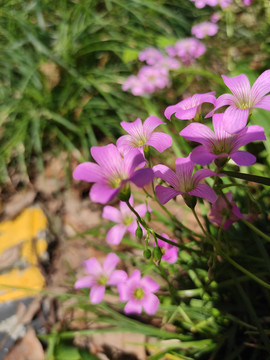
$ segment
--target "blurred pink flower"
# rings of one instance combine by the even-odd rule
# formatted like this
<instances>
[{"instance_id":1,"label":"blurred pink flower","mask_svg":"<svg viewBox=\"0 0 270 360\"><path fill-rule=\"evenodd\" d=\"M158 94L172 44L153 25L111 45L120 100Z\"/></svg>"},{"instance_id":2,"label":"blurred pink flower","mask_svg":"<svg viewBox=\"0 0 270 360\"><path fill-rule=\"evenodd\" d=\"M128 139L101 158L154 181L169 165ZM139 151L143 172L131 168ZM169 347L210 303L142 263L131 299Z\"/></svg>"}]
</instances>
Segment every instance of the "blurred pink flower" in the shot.
<instances>
[{"instance_id":1,"label":"blurred pink flower","mask_svg":"<svg viewBox=\"0 0 270 360\"><path fill-rule=\"evenodd\" d=\"M198 24L194 25L191 30L191 34L200 39L201 39L207 36L213 36L217 33L218 29L218 25L215 24L210 22L205 21L205 22Z\"/></svg>"},{"instance_id":2,"label":"blurred pink flower","mask_svg":"<svg viewBox=\"0 0 270 360\"><path fill-rule=\"evenodd\" d=\"M196 115L199 115L201 111L201 107L203 103L207 102L215 105L216 100L215 96L215 92L211 92L207 93L201 94L196 94L183 100L176 104L168 107L165 110L164 114L166 118L170 120L172 114L175 114L175 117L182 120L189 120L195 118Z\"/></svg>"},{"instance_id":3,"label":"blurred pink flower","mask_svg":"<svg viewBox=\"0 0 270 360\"><path fill-rule=\"evenodd\" d=\"M145 120L143 124L140 118L139 118L133 122L121 122L122 128L130 135L124 135L120 137L117 141L117 147L121 153L126 153L132 149L137 148L143 151L143 147L148 145L153 147L161 153L172 145L172 140L170 136L164 133L160 132L154 132L155 128L164 123L160 119L154 116L150 116Z\"/></svg>"},{"instance_id":4,"label":"blurred pink flower","mask_svg":"<svg viewBox=\"0 0 270 360\"><path fill-rule=\"evenodd\" d=\"M144 66L139 70L138 75L137 75L143 86L145 94L146 93L152 93L165 87L169 85L169 75L168 70L162 67L158 66Z\"/></svg>"},{"instance_id":5,"label":"blurred pink flower","mask_svg":"<svg viewBox=\"0 0 270 360\"><path fill-rule=\"evenodd\" d=\"M154 65L158 63L163 59L163 55L161 51L156 48L152 47L147 47L147 48L140 52L139 55L139 59L140 61L144 61L149 65Z\"/></svg>"},{"instance_id":6,"label":"blurred pink flower","mask_svg":"<svg viewBox=\"0 0 270 360\"><path fill-rule=\"evenodd\" d=\"M145 160L143 156L138 149L133 149L126 154L123 157L115 145L109 143L109 145L91 148L91 155L97 163L89 162L85 162L77 166L73 174L74 179L97 183L90 189L90 199L94 202L104 204L114 199L128 182L132 182L139 187L143 187L153 180L153 171L149 168L135 170L144 164Z\"/></svg>"},{"instance_id":7,"label":"blurred pink flower","mask_svg":"<svg viewBox=\"0 0 270 360\"><path fill-rule=\"evenodd\" d=\"M219 0L218 2L221 8L225 8L229 6L232 2L234 0Z\"/></svg>"},{"instance_id":8,"label":"blurred pink flower","mask_svg":"<svg viewBox=\"0 0 270 360\"><path fill-rule=\"evenodd\" d=\"M218 13L216 12L212 14L210 19L212 23L216 23L221 19L221 15Z\"/></svg>"},{"instance_id":9,"label":"blurred pink flower","mask_svg":"<svg viewBox=\"0 0 270 360\"><path fill-rule=\"evenodd\" d=\"M168 183L171 187L166 187L161 185L157 185L155 189L157 197L161 204L165 204L171 199L179 195L184 195L188 194L192 196L199 197L207 199L211 203L215 202L216 198L216 193L211 187L206 184L200 184L201 180L207 177L213 176L217 175L214 172L208 169L203 169L199 170L192 174L194 169L195 163L191 161L190 156L184 158L176 158L176 174L171 169L164 165L157 165L153 167L155 177L160 178Z\"/></svg>"},{"instance_id":10,"label":"blurred pink flower","mask_svg":"<svg viewBox=\"0 0 270 360\"><path fill-rule=\"evenodd\" d=\"M163 260L171 264L176 262L178 257L178 248L160 239L157 239L158 246L161 248L162 256L162 260ZM161 236L165 237L165 238L174 242L176 243L178 242L174 239L169 238L165 233L162 233Z\"/></svg>"},{"instance_id":11,"label":"blurred pink flower","mask_svg":"<svg viewBox=\"0 0 270 360\"><path fill-rule=\"evenodd\" d=\"M118 245L127 231L134 236L137 228L136 216L129 208L125 202L120 201L120 211L114 207L110 206L104 206L102 217L112 221L116 223L108 232L106 238L107 242L111 244ZM146 206L145 204L141 204L137 206L136 205L135 209L141 217L144 217L147 211L152 212L151 208ZM134 205L133 197L131 194L129 201L132 206ZM144 234L144 229L142 229L142 230Z\"/></svg>"},{"instance_id":12,"label":"blurred pink flower","mask_svg":"<svg viewBox=\"0 0 270 360\"><path fill-rule=\"evenodd\" d=\"M253 0L242 0L244 5L249 6L252 4Z\"/></svg>"},{"instance_id":13,"label":"blurred pink flower","mask_svg":"<svg viewBox=\"0 0 270 360\"><path fill-rule=\"evenodd\" d=\"M141 314L143 308L148 315L153 315L157 311L159 304L159 300L157 296L152 293L156 292L159 288L159 284L152 279L148 276L141 277L140 271L136 269L132 274L125 282L118 285L118 289L121 302L127 302L123 311L127 314L135 313L136 314Z\"/></svg>"},{"instance_id":14,"label":"blurred pink flower","mask_svg":"<svg viewBox=\"0 0 270 360\"><path fill-rule=\"evenodd\" d=\"M244 218L240 211L235 202L232 201L232 193L231 191L225 194L225 195L229 203L230 203L231 207L228 204L225 200L221 195L219 195L215 203L214 205L213 203L212 209L210 213L210 219L209 217L210 222L215 223L220 227L223 222L223 229L225 230L230 227L233 223L238 221L240 218Z\"/></svg>"},{"instance_id":15,"label":"blurred pink flower","mask_svg":"<svg viewBox=\"0 0 270 360\"><path fill-rule=\"evenodd\" d=\"M267 110L270 110L270 95L266 95L270 90L270 70L266 70L260 75L251 88L247 76L243 74L230 78L224 75L222 77L227 87L231 90L232 94L224 94L217 98L215 108L205 117L210 117L217 109L226 105L230 105L224 112L224 130L231 134L239 132L246 126L249 115L253 108L259 108Z\"/></svg>"},{"instance_id":16,"label":"blurred pink flower","mask_svg":"<svg viewBox=\"0 0 270 360\"><path fill-rule=\"evenodd\" d=\"M205 45L201 42L195 38L186 38L176 42L175 46L170 46L166 48L167 53L171 56L175 56L179 57L182 62L186 65L189 65L193 63L195 59L199 57L205 53L206 49Z\"/></svg>"},{"instance_id":17,"label":"blurred pink flower","mask_svg":"<svg viewBox=\"0 0 270 360\"><path fill-rule=\"evenodd\" d=\"M118 285L121 283L126 281L127 277L126 271L118 270L114 270L116 266L120 260L118 256L113 253L109 253L105 259L102 267L95 257L90 258L90 259L83 262L85 268L89 275L81 278L77 280L74 286L76 290L77 289L86 288L91 287L90 296L90 301L94 304L101 302L104 296L105 292L106 285L112 286L113 285Z\"/></svg>"},{"instance_id":18,"label":"blurred pink flower","mask_svg":"<svg viewBox=\"0 0 270 360\"><path fill-rule=\"evenodd\" d=\"M133 95L136 96L142 96L145 92L144 85L141 81L137 76L131 75L133 76L129 76L125 81L122 86L122 90L125 91L130 90Z\"/></svg>"},{"instance_id":19,"label":"blurred pink flower","mask_svg":"<svg viewBox=\"0 0 270 360\"><path fill-rule=\"evenodd\" d=\"M191 0L189 1L195 2L195 6L198 8L203 8L207 5L212 6L212 7L217 5L218 1L219 0Z\"/></svg>"}]
</instances>

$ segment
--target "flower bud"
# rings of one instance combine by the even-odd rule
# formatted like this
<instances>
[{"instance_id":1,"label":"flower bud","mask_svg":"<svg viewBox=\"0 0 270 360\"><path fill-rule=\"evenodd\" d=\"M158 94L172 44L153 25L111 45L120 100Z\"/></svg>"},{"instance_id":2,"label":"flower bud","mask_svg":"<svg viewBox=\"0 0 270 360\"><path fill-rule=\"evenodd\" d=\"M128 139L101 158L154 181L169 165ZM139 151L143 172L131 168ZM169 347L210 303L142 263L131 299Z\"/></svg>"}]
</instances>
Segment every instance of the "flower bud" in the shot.
<instances>
[{"instance_id":1,"label":"flower bud","mask_svg":"<svg viewBox=\"0 0 270 360\"><path fill-rule=\"evenodd\" d=\"M150 259L152 255L152 253L150 249L145 249L143 253L143 255L146 259Z\"/></svg>"},{"instance_id":2,"label":"flower bud","mask_svg":"<svg viewBox=\"0 0 270 360\"><path fill-rule=\"evenodd\" d=\"M137 228L135 234L138 240L141 240L143 235L143 232L137 220Z\"/></svg>"},{"instance_id":3,"label":"flower bud","mask_svg":"<svg viewBox=\"0 0 270 360\"><path fill-rule=\"evenodd\" d=\"M159 266L162 256L162 252L159 246L156 246L153 251L153 259L157 266L158 264Z\"/></svg>"}]
</instances>

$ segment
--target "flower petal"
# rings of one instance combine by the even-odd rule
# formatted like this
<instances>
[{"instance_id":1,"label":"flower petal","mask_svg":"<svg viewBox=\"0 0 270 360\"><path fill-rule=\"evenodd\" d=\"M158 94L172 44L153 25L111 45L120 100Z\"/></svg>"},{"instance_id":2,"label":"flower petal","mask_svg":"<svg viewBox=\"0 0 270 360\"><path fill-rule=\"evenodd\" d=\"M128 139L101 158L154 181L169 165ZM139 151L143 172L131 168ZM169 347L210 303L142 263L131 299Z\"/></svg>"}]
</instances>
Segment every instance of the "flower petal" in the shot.
<instances>
[{"instance_id":1,"label":"flower petal","mask_svg":"<svg viewBox=\"0 0 270 360\"><path fill-rule=\"evenodd\" d=\"M151 292L156 292L159 288L159 284L150 277L148 276L144 276L141 280L141 284L148 290Z\"/></svg>"},{"instance_id":2,"label":"flower petal","mask_svg":"<svg viewBox=\"0 0 270 360\"><path fill-rule=\"evenodd\" d=\"M129 288L126 283L127 282L122 283L122 282L118 284L117 287L120 299L120 301L124 302L128 300L129 296Z\"/></svg>"},{"instance_id":3,"label":"flower petal","mask_svg":"<svg viewBox=\"0 0 270 360\"><path fill-rule=\"evenodd\" d=\"M136 206L135 209L141 217L144 217L147 211L147 208L146 204L140 204ZM151 211L151 209L152 208L148 209L150 213Z\"/></svg>"},{"instance_id":4,"label":"flower petal","mask_svg":"<svg viewBox=\"0 0 270 360\"><path fill-rule=\"evenodd\" d=\"M151 293L148 293L143 300L142 304L145 311L148 315L152 315L155 314L158 308L160 303L158 297L155 295Z\"/></svg>"},{"instance_id":5,"label":"flower petal","mask_svg":"<svg viewBox=\"0 0 270 360\"><path fill-rule=\"evenodd\" d=\"M97 285L96 285L92 287L90 293L90 299L91 303L96 304L102 301L103 298L105 293L105 286Z\"/></svg>"},{"instance_id":6,"label":"flower petal","mask_svg":"<svg viewBox=\"0 0 270 360\"><path fill-rule=\"evenodd\" d=\"M153 147L158 151L161 153L172 145L172 138L167 134L159 132L154 132L156 133L152 133L149 138L145 144Z\"/></svg>"},{"instance_id":7,"label":"flower petal","mask_svg":"<svg viewBox=\"0 0 270 360\"><path fill-rule=\"evenodd\" d=\"M116 188L111 188L108 186L104 184L97 183L93 185L90 191L90 198L93 202L97 202L102 204L106 204L107 203L114 199L118 194L120 190L120 187Z\"/></svg>"},{"instance_id":8,"label":"flower petal","mask_svg":"<svg viewBox=\"0 0 270 360\"><path fill-rule=\"evenodd\" d=\"M160 178L165 181L170 185L176 188L177 187L179 182L177 177L176 175L171 169L164 165L160 164L153 167L154 175L155 177Z\"/></svg>"},{"instance_id":9,"label":"flower petal","mask_svg":"<svg viewBox=\"0 0 270 360\"><path fill-rule=\"evenodd\" d=\"M134 142L131 136L129 135L124 135L119 138L118 139L116 143L117 147L119 150L121 152L125 154L130 150L135 147L134 144Z\"/></svg>"},{"instance_id":10,"label":"flower petal","mask_svg":"<svg viewBox=\"0 0 270 360\"><path fill-rule=\"evenodd\" d=\"M214 114L213 117L212 121L216 139L217 141L229 138L231 138L231 135L227 132L224 129L224 114L217 113L219 114Z\"/></svg>"},{"instance_id":11,"label":"flower petal","mask_svg":"<svg viewBox=\"0 0 270 360\"><path fill-rule=\"evenodd\" d=\"M206 115L205 118L209 118L209 117L213 116L214 112L219 108L228 105L234 105L236 98L231 94L224 94L217 98L215 105L215 108Z\"/></svg>"},{"instance_id":12,"label":"flower petal","mask_svg":"<svg viewBox=\"0 0 270 360\"><path fill-rule=\"evenodd\" d=\"M125 233L127 229L127 226L122 224L120 224L113 226L108 232L106 237L106 241L110 244L116 245L120 244Z\"/></svg>"},{"instance_id":13,"label":"flower petal","mask_svg":"<svg viewBox=\"0 0 270 360\"><path fill-rule=\"evenodd\" d=\"M128 277L127 273L125 271L121 270L116 270L112 272L107 283L109 285L117 285L121 283L126 281Z\"/></svg>"},{"instance_id":14,"label":"flower petal","mask_svg":"<svg viewBox=\"0 0 270 360\"><path fill-rule=\"evenodd\" d=\"M124 311L126 314L130 314L132 313L137 314L141 314L142 310L142 305L136 301L133 300L129 300L124 309Z\"/></svg>"},{"instance_id":15,"label":"flower petal","mask_svg":"<svg viewBox=\"0 0 270 360\"><path fill-rule=\"evenodd\" d=\"M143 127L142 122L140 118L137 118L135 121L131 122L121 122L120 124L125 131L131 135L131 136L136 138L141 136L143 133Z\"/></svg>"},{"instance_id":16,"label":"flower petal","mask_svg":"<svg viewBox=\"0 0 270 360\"><path fill-rule=\"evenodd\" d=\"M199 123L191 123L180 132L180 136L181 136L188 140L200 143L206 145L211 144L211 141L215 140L215 135L212 130L209 129L209 127L203 124Z\"/></svg>"},{"instance_id":17,"label":"flower petal","mask_svg":"<svg viewBox=\"0 0 270 360\"><path fill-rule=\"evenodd\" d=\"M173 188L161 186L162 185L157 185L155 189L156 193L157 196L160 203L163 204L167 203L169 200L175 197L180 194L182 193L178 191L177 191Z\"/></svg>"},{"instance_id":18,"label":"flower petal","mask_svg":"<svg viewBox=\"0 0 270 360\"><path fill-rule=\"evenodd\" d=\"M105 206L103 210L102 217L106 219L110 220L116 223L120 223L122 219L122 217L120 211L116 208L112 206Z\"/></svg>"},{"instance_id":19,"label":"flower petal","mask_svg":"<svg viewBox=\"0 0 270 360\"><path fill-rule=\"evenodd\" d=\"M231 154L230 155L232 159L237 165L242 166L249 166L255 163L256 161L256 157L252 154L246 151L239 151L239 150Z\"/></svg>"},{"instance_id":20,"label":"flower petal","mask_svg":"<svg viewBox=\"0 0 270 360\"><path fill-rule=\"evenodd\" d=\"M194 163L199 164L203 166L210 164L217 156L213 154L209 151L208 147L204 146L205 145L200 145L193 150L190 155L191 159Z\"/></svg>"},{"instance_id":21,"label":"flower petal","mask_svg":"<svg viewBox=\"0 0 270 360\"><path fill-rule=\"evenodd\" d=\"M113 172L120 167L121 167L122 163L122 158L120 153L116 146L113 144L109 144L105 146L93 147L91 149L91 154L95 161L100 165L103 170L106 170L106 172Z\"/></svg>"},{"instance_id":22,"label":"flower petal","mask_svg":"<svg viewBox=\"0 0 270 360\"><path fill-rule=\"evenodd\" d=\"M155 116L150 116L144 121L143 126L144 134L146 135L150 135L154 130L157 127L162 124L163 124L162 120Z\"/></svg>"},{"instance_id":23,"label":"flower petal","mask_svg":"<svg viewBox=\"0 0 270 360\"><path fill-rule=\"evenodd\" d=\"M246 75L244 74L240 74L240 75L233 77L230 78L224 75L222 75L223 80L227 87L228 87L238 100L248 99L250 95L250 84L248 79Z\"/></svg>"},{"instance_id":24,"label":"flower petal","mask_svg":"<svg viewBox=\"0 0 270 360\"><path fill-rule=\"evenodd\" d=\"M215 202L217 197L215 191L209 186L205 184L198 184L195 189L189 192L189 194L195 196L206 199L207 200L212 203L214 203Z\"/></svg>"},{"instance_id":25,"label":"flower petal","mask_svg":"<svg viewBox=\"0 0 270 360\"><path fill-rule=\"evenodd\" d=\"M87 288L93 286L95 283L95 279L91 276L86 276L84 277L83 277L79 279L75 282L74 287L76 289Z\"/></svg>"},{"instance_id":26,"label":"flower petal","mask_svg":"<svg viewBox=\"0 0 270 360\"><path fill-rule=\"evenodd\" d=\"M229 134L233 134L237 133L243 129L246 126L249 114L249 109L241 109L234 106L229 106L225 111L223 119L224 123L224 128Z\"/></svg>"},{"instance_id":27,"label":"flower petal","mask_svg":"<svg viewBox=\"0 0 270 360\"><path fill-rule=\"evenodd\" d=\"M236 150L242 146L243 146L251 142L261 140L266 140L266 139L263 127L256 125L252 125L245 128L240 132L234 136L233 141L235 151Z\"/></svg>"},{"instance_id":28,"label":"flower petal","mask_svg":"<svg viewBox=\"0 0 270 360\"><path fill-rule=\"evenodd\" d=\"M113 270L114 270L118 263L119 263L120 259L115 253L109 253L106 257L103 264L103 270L106 275L110 275Z\"/></svg>"},{"instance_id":29,"label":"flower petal","mask_svg":"<svg viewBox=\"0 0 270 360\"><path fill-rule=\"evenodd\" d=\"M95 276L95 277L101 274L102 272L102 268L100 264L96 258L94 257L91 258L83 262L83 264L85 268L88 273Z\"/></svg>"},{"instance_id":30,"label":"flower petal","mask_svg":"<svg viewBox=\"0 0 270 360\"><path fill-rule=\"evenodd\" d=\"M124 156L124 168L127 174L132 174L137 167L141 166L145 163L145 159L143 155L138 149L135 148L131 150L126 154Z\"/></svg>"},{"instance_id":31,"label":"flower petal","mask_svg":"<svg viewBox=\"0 0 270 360\"><path fill-rule=\"evenodd\" d=\"M216 173L209 169L200 169L193 174L192 179L192 180L195 185L199 184L199 182L203 179L207 177L215 176L216 174Z\"/></svg>"},{"instance_id":32,"label":"flower petal","mask_svg":"<svg viewBox=\"0 0 270 360\"><path fill-rule=\"evenodd\" d=\"M188 109L184 109L180 107L177 108L175 113L175 117L181 120L189 120L194 118L197 112L198 106L196 106Z\"/></svg>"},{"instance_id":33,"label":"flower petal","mask_svg":"<svg viewBox=\"0 0 270 360\"><path fill-rule=\"evenodd\" d=\"M254 105L254 107L259 108L270 111L270 95L266 95L268 96L265 96L258 102Z\"/></svg>"},{"instance_id":34,"label":"flower petal","mask_svg":"<svg viewBox=\"0 0 270 360\"><path fill-rule=\"evenodd\" d=\"M176 173L177 177L181 179L181 182L187 183L191 178L192 176L192 174L195 164L190 158L190 154L188 157L184 158L177 158L176 161Z\"/></svg>"},{"instance_id":35,"label":"flower petal","mask_svg":"<svg viewBox=\"0 0 270 360\"><path fill-rule=\"evenodd\" d=\"M251 99L257 107L257 105L256 103L261 100L261 98L269 92L270 92L270 70L266 70L260 75L253 85L251 91Z\"/></svg>"},{"instance_id":36,"label":"flower petal","mask_svg":"<svg viewBox=\"0 0 270 360\"><path fill-rule=\"evenodd\" d=\"M73 173L73 178L77 180L81 180L89 182L100 182L104 179L103 175L102 170L100 166L94 163L90 162L85 162L80 164L75 168L75 169Z\"/></svg>"},{"instance_id":37,"label":"flower petal","mask_svg":"<svg viewBox=\"0 0 270 360\"><path fill-rule=\"evenodd\" d=\"M139 187L143 187L153 181L154 177L154 173L152 169L148 168L143 168L145 169L140 169L134 172L134 174L129 180Z\"/></svg>"}]
</instances>

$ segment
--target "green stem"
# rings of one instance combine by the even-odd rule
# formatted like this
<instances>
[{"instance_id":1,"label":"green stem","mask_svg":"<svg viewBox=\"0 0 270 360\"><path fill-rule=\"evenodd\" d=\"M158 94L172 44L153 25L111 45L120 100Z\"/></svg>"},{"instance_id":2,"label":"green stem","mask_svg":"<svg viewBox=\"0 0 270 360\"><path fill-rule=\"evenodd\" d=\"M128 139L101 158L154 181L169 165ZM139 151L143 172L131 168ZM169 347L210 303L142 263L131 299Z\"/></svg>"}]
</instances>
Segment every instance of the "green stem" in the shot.
<instances>
[{"instance_id":1,"label":"green stem","mask_svg":"<svg viewBox=\"0 0 270 360\"><path fill-rule=\"evenodd\" d=\"M268 241L269 243L270 241L270 237L264 233L256 227L251 223L247 221L248 220L242 218L241 221L242 222L256 233L261 237Z\"/></svg>"},{"instance_id":2,"label":"green stem","mask_svg":"<svg viewBox=\"0 0 270 360\"><path fill-rule=\"evenodd\" d=\"M181 244L176 243L162 236L157 233L151 228L147 225L145 221L141 218L137 211L131 205L128 200L126 203L130 210L134 213L138 220L140 224L144 227L146 231L149 231L157 238L167 243L177 247L181 249L186 249L186 246Z\"/></svg>"},{"instance_id":3,"label":"green stem","mask_svg":"<svg viewBox=\"0 0 270 360\"><path fill-rule=\"evenodd\" d=\"M208 234L202 225L200 220L199 217L198 217L196 212L194 208L193 207L192 211L196 220L205 236L208 238L209 238L210 234Z\"/></svg>"},{"instance_id":4,"label":"green stem","mask_svg":"<svg viewBox=\"0 0 270 360\"><path fill-rule=\"evenodd\" d=\"M260 176L243 173L231 171L224 171L224 170L221 172L231 177L253 182L265 185L270 186L270 178L268 178Z\"/></svg>"}]
</instances>

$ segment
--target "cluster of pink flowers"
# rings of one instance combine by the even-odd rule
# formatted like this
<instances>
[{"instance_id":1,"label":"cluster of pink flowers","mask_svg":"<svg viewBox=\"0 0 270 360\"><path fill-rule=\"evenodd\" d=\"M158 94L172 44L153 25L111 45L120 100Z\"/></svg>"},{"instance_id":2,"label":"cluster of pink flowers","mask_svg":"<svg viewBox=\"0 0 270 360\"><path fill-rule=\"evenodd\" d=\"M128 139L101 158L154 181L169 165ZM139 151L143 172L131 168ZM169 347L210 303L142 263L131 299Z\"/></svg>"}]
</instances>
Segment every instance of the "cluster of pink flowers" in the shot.
<instances>
[{"instance_id":1,"label":"cluster of pink flowers","mask_svg":"<svg viewBox=\"0 0 270 360\"><path fill-rule=\"evenodd\" d=\"M128 134L120 137L115 144L92 148L91 153L96 163L86 162L78 165L73 174L74 178L94 183L90 191L90 197L92 201L104 204L118 197L121 201L120 210L110 205L104 206L103 217L115 223L107 235L107 242L117 246L127 232L134 236L139 227L135 213L142 219L151 209L145 204L136 205L134 213L130 208L134 206L134 201L130 191L129 181L142 188L157 177L166 183L155 185L155 193L160 203L165 204L180 194L188 206L194 210L197 198L204 198L211 204L210 221L226 229L243 216L232 198L233 193L229 192L223 196L217 196L215 190L203 181L210 177L226 176L219 171L230 159L240 166L250 166L257 160L253 154L239 149L250 142L265 140L264 128L257 125L246 126L253 108L257 107L270 111L270 70L262 73L251 88L246 76L242 74L231 78L223 76L224 81L233 94L224 94L216 98L214 92L194 95L168 107L165 111L165 117L170 120L173 115L179 120L190 120L188 124L179 134L187 140L200 144L186 157L176 159L175 172L164 164L159 164L149 167L149 146L161 153L172 145L172 137L162 132L155 132L156 128L163 123L161 119L151 115L142 123L141 118L131 122L122 122L121 126ZM103 298L106 286L117 286L121 302L126 302L124 310L127 314L132 313L141 313L142 309L150 315L156 312L160 301L154 293L160 286L148 276L141 277L140 270L134 270L130 277L124 272L115 268L119 260L115 254L109 254L102 267L94 257L83 264L89 275L78 280L75 285L76 288L91 287L90 297L91 303L99 303ZM163 240L155 242L161 251L163 261L174 264L178 257L177 248L165 241L177 242L162 233ZM205 118L212 116L213 130L200 122L202 118L202 106L205 102L214 108ZM208 166L214 162L216 171L205 168L194 171L195 165ZM223 106L228 106L224 113L214 113ZM153 52L151 62L159 56ZM139 229L142 235L146 235L145 229Z\"/></svg>"},{"instance_id":2,"label":"cluster of pink flowers","mask_svg":"<svg viewBox=\"0 0 270 360\"><path fill-rule=\"evenodd\" d=\"M225 8L229 6L233 1L234 0L189 0L193 2L194 2L196 7L199 8L203 8L207 5L213 7L218 5L222 8ZM247 6L251 5L251 4L253 0L242 0L243 4Z\"/></svg>"}]
</instances>

